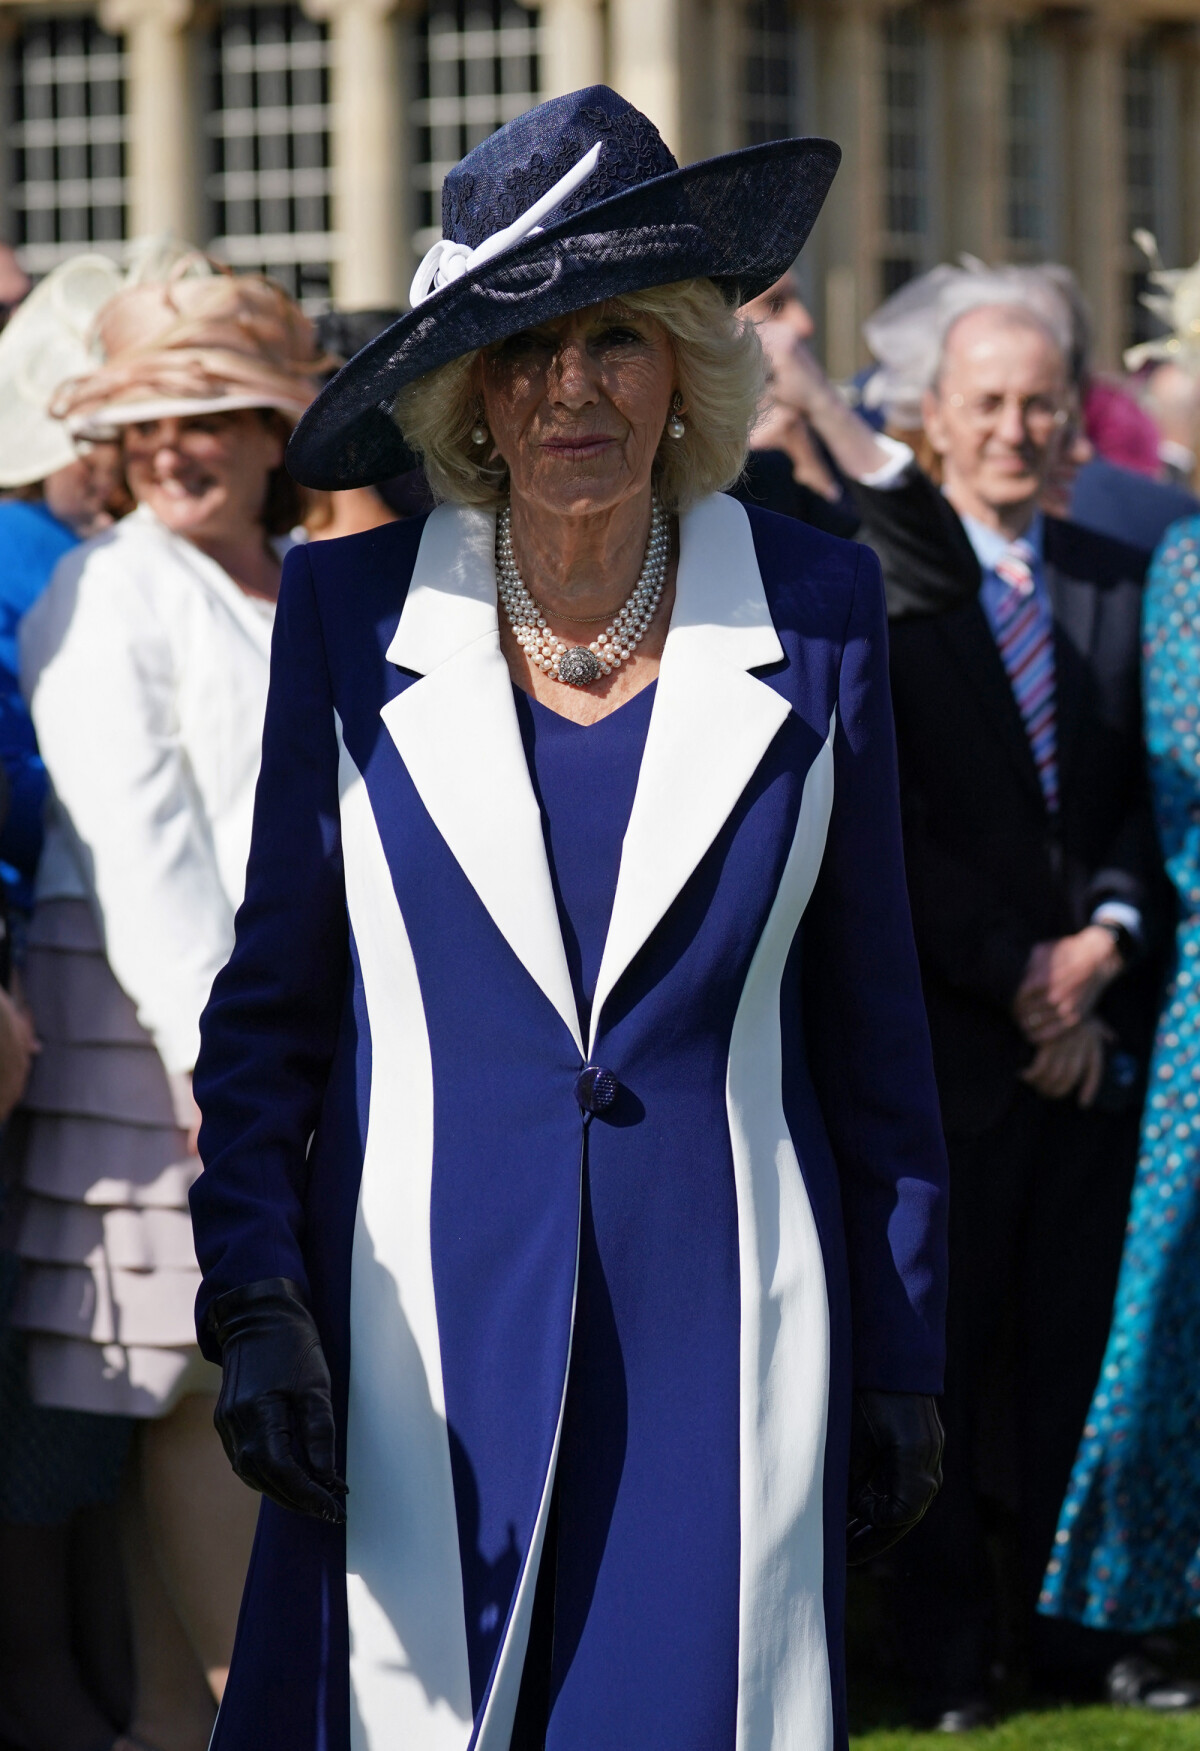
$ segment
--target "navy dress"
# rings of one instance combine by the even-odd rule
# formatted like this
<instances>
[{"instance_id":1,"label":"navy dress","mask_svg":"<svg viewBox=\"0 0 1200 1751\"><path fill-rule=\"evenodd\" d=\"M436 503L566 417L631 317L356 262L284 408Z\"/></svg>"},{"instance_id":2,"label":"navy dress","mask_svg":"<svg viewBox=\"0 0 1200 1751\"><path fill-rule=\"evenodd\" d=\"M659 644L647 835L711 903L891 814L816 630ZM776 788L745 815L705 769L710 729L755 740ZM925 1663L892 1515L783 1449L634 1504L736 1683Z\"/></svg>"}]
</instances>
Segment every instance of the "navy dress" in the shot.
<instances>
[{"instance_id":1,"label":"navy dress","mask_svg":"<svg viewBox=\"0 0 1200 1751\"><path fill-rule=\"evenodd\" d=\"M590 1172L585 1149L576 1317L559 1470L513 1751L566 1751L584 1741L597 1684L611 1692L621 1720L642 1722L644 1745L681 1741L705 1751L733 1751L736 1728L738 1497L738 1327L737 1218L734 1182L720 1158L674 1157L671 1174ZM582 727L515 688L520 726L543 828L567 959L585 1038L655 694L653 684L599 722ZM650 1633L622 1634L626 1611L589 1610L599 1582L615 1605L621 1593L641 1603Z\"/></svg>"}]
</instances>

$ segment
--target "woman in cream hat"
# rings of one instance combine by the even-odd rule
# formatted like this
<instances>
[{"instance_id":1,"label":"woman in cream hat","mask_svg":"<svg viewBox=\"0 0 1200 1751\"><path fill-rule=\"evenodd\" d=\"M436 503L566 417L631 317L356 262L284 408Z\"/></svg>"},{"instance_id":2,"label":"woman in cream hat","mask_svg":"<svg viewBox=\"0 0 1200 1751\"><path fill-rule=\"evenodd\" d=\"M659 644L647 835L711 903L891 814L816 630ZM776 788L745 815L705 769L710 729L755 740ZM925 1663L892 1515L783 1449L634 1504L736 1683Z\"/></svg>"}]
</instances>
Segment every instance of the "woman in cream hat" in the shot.
<instances>
[{"instance_id":1,"label":"woman in cream hat","mask_svg":"<svg viewBox=\"0 0 1200 1751\"><path fill-rule=\"evenodd\" d=\"M186 1201L198 1165L190 1081L209 984L229 953L243 881L266 695L272 620L288 532L300 519L299 493L283 469L283 447L322 366L307 319L279 288L260 278L228 276L195 255L113 297L96 324L104 363L62 391L55 408L70 432L117 435L135 511L113 530L66 557L21 632L21 674L53 790L29 961L30 990L44 1046L30 1090L18 1321L27 1332L32 1388L38 1403L136 1417L141 1543L131 1563L140 1739L178 1751L205 1745L228 1665L253 1516L225 1467L211 1422L218 1375L195 1348L191 1312L198 1281Z\"/></svg>"}]
</instances>

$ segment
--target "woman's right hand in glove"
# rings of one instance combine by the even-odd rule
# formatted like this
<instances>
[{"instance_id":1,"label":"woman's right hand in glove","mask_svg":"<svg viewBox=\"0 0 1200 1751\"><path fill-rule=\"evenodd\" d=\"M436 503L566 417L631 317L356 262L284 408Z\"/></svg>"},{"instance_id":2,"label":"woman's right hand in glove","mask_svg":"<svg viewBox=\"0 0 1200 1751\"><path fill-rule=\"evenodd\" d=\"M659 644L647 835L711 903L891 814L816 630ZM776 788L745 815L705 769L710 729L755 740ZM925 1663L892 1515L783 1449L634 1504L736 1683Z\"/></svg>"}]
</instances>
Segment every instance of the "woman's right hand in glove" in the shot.
<instances>
[{"instance_id":1,"label":"woman's right hand in glove","mask_svg":"<svg viewBox=\"0 0 1200 1751\"><path fill-rule=\"evenodd\" d=\"M335 1433L330 1378L316 1325L296 1283L276 1277L227 1292L212 1303L205 1318L222 1354L222 1383L213 1420L234 1471L243 1481L283 1507L337 1524L344 1524L346 1487L335 1471Z\"/></svg>"}]
</instances>

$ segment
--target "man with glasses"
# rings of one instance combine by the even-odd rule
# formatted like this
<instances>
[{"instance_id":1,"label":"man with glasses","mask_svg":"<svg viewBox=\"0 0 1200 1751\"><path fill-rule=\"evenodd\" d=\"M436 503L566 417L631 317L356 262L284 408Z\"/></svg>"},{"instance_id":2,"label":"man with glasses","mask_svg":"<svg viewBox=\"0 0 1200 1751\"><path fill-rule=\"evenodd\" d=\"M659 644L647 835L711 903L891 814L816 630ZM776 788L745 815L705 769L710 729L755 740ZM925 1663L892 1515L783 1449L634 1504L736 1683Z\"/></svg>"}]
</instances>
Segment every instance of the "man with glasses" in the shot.
<instances>
[{"instance_id":1,"label":"man with glasses","mask_svg":"<svg viewBox=\"0 0 1200 1751\"><path fill-rule=\"evenodd\" d=\"M1014 1644L1003 1632L994 1559L1010 1534L1018 1645L1043 1689L1087 1692L1122 1650L1102 1634L1035 1617L1035 1603L1106 1338L1135 1156L1142 1067L1153 1025L1154 977L1148 950L1159 875L1143 780L1139 694L1139 613L1144 554L1043 512L1075 431L1064 336L1028 306L1012 301L974 307L949 323L922 414L941 489L901 443L877 436L814 381L808 416L854 484L866 539L880 551L887 582L907 869L951 1163L950 1284L944 1491L898 1556L896 1622L918 1713L945 1731L964 1730L988 1718L991 1672Z\"/></svg>"}]
</instances>

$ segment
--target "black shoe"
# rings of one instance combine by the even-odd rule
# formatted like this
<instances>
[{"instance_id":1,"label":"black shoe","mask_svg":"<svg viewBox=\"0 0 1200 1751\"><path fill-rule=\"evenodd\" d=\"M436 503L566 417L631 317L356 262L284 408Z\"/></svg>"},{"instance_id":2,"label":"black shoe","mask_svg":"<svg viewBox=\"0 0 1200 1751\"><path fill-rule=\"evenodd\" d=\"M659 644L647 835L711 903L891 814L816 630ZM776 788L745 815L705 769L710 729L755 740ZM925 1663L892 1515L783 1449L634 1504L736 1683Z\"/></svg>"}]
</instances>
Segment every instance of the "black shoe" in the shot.
<instances>
[{"instance_id":1,"label":"black shoe","mask_svg":"<svg viewBox=\"0 0 1200 1751\"><path fill-rule=\"evenodd\" d=\"M935 1705L926 1712L923 1724L933 1732L952 1734L966 1733L993 1723L996 1717L992 1705L985 1697L976 1696L958 1699L951 1703Z\"/></svg>"},{"instance_id":2,"label":"black shoe","mask_svg":"<svg viewBox=\"0 0 1200 1751\"><path fill-rule=\"evenodd\" d=\"M1115 1707L1139 1708L1159 1713L1182 1713L1200 1709L1200 1684L1188 1679L1171 1676L1141 1655L1131 1655L1115 1663L1106 1676L1105 1687L1109 1702Z\"/></svg>"}]
</instances>

